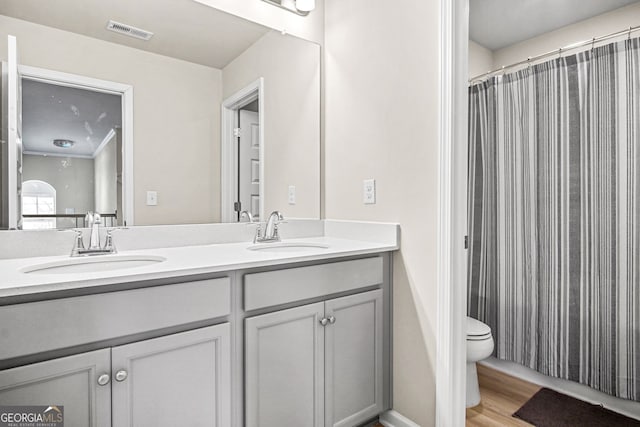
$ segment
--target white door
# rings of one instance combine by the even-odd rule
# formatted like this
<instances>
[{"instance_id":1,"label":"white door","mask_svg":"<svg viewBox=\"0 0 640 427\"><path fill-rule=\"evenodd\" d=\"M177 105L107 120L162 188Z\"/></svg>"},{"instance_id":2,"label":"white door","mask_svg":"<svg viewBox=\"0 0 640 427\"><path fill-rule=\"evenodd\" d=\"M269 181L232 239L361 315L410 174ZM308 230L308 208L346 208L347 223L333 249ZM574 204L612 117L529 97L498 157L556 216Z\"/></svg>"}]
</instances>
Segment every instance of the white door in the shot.
<instances>
[{"instance_id":1,"label":"white door","mask_svg":"<svg viewBox=\"0 0 640 427\"><path fill-rule=\"evenodd\" d=\"M230 326L227 323L134 343L112 348L113 398L113 427L172 427L179 426L202 427L227 427L231 425L231 383Z\"/></svg>"},{"instance_id":2,"label":"white door","mask_svg":"<svg viewBox=\"0 0 640 427\"><path fill-rule=\"evenodd\" d=\"M382 290L378 290L331 300L325 302L325 317L331 320L325 329L326 351L325 394L325 426L330 427L349 427L359 425L381 413L383 409L382 388L383 384L382 311Z\"/></svg>"},{"instance_id":3,"label":"white door","mask_svg":"<svg viewBox=\"0 0 640 427\"><path fill-rule=\"evenodd\" d=\"M8 36L7 62L2 62L2 140L8 142L2 145L2 151L0 152L2 172L0 176L2 191L0 215L0 228L17 229L21 222L21 207L20 196L22 164L22 150L21 83L21 79L18 71L17 44L15 36Z\"/></svg>"},{"instance_id":4,"label":"white door","mask_svg":"<svg viewBox=\"0 0 640 427\"><path fill-rule=\"evenodd\" d=\"M252 213L253 217L258 219L260 211L260 164L259 117L257 112L243 110L239 110L239 126L240 130L238 156L238 200L241 205L241 210L246 210Z\"/></svg>"},{"instance_id":5,"label":"white door","mask_svg":"<svg viewBox=\"0 0 640 427\"><path fill-rule=\"evenodd\" d=\"M62 406L65 427L111 427L111 385L109 381L98 383L98 377L109 378L111 370L110 349L104 349L0 371L0 406L18 405L23 406L41 405L52 406Z\"/></svg>"},{"instance_id":6,"label":"white door","mask_svg":"<svg viewBox=\"0 0 640 427\"><path fill-rule=\"evenodd\" d=\"M324 303L317 303L245 319L245 422L247 427L281 427L285 426L306 427L323 427L324 373L324 328L320 323L324 310Z\"/></svg>"}]
</instances>

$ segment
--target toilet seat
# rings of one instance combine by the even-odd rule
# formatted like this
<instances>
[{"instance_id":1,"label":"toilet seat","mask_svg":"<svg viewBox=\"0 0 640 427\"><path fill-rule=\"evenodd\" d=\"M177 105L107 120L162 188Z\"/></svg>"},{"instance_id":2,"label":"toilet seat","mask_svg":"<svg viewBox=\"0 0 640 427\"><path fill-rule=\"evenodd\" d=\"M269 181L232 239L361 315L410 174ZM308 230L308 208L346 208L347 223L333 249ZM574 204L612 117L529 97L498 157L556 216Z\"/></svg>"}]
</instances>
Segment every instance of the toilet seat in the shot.
<instances>
[{"instance_id":1,"label":"toilet seat","mask_svg":"<svg viewBox=\"0 0 640 427\"><path fill-rule=\"evenodd\" d=\"M494 349L494 342L490 327L484 323L471 317L467 317L466 340L466 359L467 363L466 374L466 406L470 407L478 405L481 400L478 381L476 362L483 360L490 356Z\"/></svg>"},{"instance_id":2,"label":"toilet seat","mask_svg":"<svg viewBox=\"0 0 640 427\"><path fill-rule=\"evenodd\" d=\"M476 319L467 316L467 324L466 333L468 341L482 341L487 340L492 338L491 330L489 326L482 322Z\"/></svg>"}]
</instances>

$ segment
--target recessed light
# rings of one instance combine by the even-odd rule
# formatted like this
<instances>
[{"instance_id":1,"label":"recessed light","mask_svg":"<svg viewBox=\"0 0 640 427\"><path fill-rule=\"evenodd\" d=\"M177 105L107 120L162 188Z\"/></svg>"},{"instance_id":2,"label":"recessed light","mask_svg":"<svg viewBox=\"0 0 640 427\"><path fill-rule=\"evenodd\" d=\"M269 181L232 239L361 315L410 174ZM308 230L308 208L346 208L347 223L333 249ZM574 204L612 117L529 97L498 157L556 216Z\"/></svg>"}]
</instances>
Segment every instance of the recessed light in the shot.
<instances>
[{"instance_id":1,"label":"recessed light","mask_svg":"<svg viewBox=\"0 0 640 427\"><path fill-rule=\"evenodd\" d=\"M57 147L64 148L70 148L74 146L75 145L75 141L63 139L57 139L53 140L53 145Z\"/></svg>"}]
</instances>

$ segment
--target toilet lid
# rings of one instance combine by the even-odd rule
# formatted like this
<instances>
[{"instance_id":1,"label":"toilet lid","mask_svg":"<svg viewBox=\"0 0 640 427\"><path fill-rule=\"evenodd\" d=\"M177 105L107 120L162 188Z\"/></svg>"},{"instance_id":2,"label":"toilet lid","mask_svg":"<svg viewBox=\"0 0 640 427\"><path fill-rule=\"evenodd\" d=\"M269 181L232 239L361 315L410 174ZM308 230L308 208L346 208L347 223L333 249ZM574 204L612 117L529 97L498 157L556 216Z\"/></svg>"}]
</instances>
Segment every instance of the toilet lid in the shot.
<instances>
[{"instance_id":1,"label":"toilet lid","mask_svg":"<svg viewBox=\"0 0 640 427\"><path fill-rule=\"evenodd\" d=\"M476 319L467 316L467 337L482 337L491 335L491 330L489 326L482 322Z\"/></svg>"}]
</instances>

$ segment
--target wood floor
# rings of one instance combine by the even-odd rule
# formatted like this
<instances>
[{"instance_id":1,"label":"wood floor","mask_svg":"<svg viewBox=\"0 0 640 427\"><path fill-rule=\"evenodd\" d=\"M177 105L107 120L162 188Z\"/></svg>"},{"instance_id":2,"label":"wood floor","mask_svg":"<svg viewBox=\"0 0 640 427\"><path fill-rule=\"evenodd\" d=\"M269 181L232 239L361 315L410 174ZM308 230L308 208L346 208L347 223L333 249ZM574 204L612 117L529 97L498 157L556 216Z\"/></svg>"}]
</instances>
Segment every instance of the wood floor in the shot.
<instances>
[{"instance_id":1,"label":"wood floor","mask_svg":"<svg viewBox=\"0 0 640 427\"><path fill-rule=\"evenodd\" d=\"M530 424L515 418L511 416L538 391L541 387L494 370L485 366L477 365L481 397L481 403L477 406L466 410L466 427L472 427L532 426Z\"/></svg>"}]
</instances>

